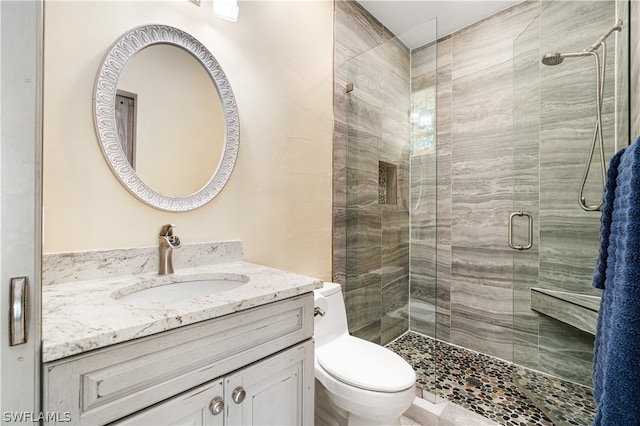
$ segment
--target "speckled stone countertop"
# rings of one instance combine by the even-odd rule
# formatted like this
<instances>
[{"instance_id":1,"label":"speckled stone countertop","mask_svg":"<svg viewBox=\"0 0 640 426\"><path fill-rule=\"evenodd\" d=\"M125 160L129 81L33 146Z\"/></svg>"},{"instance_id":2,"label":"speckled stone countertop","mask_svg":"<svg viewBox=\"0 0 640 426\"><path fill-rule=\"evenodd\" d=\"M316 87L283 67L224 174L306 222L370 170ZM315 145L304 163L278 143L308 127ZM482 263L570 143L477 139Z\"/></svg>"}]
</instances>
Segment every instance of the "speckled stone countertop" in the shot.
<instances>
[{"instance_id":1,"label":"speckled stone countertop","mask_svg":"<svg viewBox=\"0 0 640 426\"><path fill-rule=\"evenodd\" d=\"M247 309L309 292L322 286L322 280L242 261L241 242L225 242L194 245L176 250L174 259L175 275L157 276L157 248L146 248L124 251L107 251L44 255L43 266L43 315L42 338L43 361L48 362L95 349L123 342ZM184 299L170 302L128 303L116 300L118 295L157 285L190 280L213 278L233 278L238 275L248 276L249 282L237 288L195 299ZM141 259L151 260L141 264ZM183 269L182 263L190 266Z\"/></svg>"}]
</instances>

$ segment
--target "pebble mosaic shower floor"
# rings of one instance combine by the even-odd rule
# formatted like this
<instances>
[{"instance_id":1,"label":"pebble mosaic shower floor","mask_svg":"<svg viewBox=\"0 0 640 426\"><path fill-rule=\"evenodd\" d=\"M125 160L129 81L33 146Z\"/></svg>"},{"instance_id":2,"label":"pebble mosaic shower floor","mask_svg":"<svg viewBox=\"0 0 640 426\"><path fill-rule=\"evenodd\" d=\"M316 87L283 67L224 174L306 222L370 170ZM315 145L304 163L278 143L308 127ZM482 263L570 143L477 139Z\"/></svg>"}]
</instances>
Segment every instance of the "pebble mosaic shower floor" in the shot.
<instances>
[{"instance_id":1,"label":"pebble mosaic shower floor","mask_svg":"<svg viewBox=\"0 0 640 426\"><path fill-rule=\"evenodd\" d=\"M416 371L418 379L418 387L437 395L503 425L512 426L539 426L590 425L595 413L595 406L589 388L528 370L518 368L498 359L461 348L414 333L407 333L386 346L408 361ZM544 404L546 415L535 406L525 393L535 398L538 404ZM519 384L519 389L514 382L514 376Z\"/></svg>"}]
</instances>

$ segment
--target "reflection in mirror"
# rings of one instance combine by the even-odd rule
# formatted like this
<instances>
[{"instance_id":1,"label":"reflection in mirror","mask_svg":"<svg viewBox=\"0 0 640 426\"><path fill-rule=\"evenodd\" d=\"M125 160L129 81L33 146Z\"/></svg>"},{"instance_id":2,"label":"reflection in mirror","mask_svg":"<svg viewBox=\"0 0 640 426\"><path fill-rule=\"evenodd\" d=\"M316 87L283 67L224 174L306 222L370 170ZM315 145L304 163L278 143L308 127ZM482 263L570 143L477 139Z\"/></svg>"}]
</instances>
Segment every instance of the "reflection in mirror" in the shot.
<instances>
[{"instance_id":1,"label":"reflection in mirror","mask_svg":"<svg viewBox=\"0 0 640 426\"><path fill-rule=\"evenodd\" d=\"M135 171L136 168L135 164L136 134L136 103L137 95L133 93L117 90L115 109L116 126L121 147L129 163Z\"/></svg>"},{"instance_id":2,"label":"reflection in mirror","mask_svg":"<svg viewBox=\"0 0 640 426\"><path fill-rule=\"evenodd\" d=\"M210 201L219 193L229 179L237 157L239 138L239 127L237 106L226 76L213 56L200 42L181 30L164 25L150 25L135 28L122 35L113 45L101 64L96 81L94 97L94 120L101 149L114 174L129 191L142 201L158 209L175 212L195 209Z\"/></svg>"},{"instance_id":3,"label":"reflection in mirror","mask_svg":"<svg viewBox=\"0 0 640 426\"><path fill-rule=\"evenodd\" d=\"M175 46L159 44L145 48L131 58L121 74L118 84L118 93L131 93L135 99L135 136L131 137L131 131L119 132L122 145L133 146L131 158L127 152L127 158L139 177L149 186L160 193L174 197L183 197L194 193L206 185L213 175L223 152L224 124L220 100L214 84L204 68L191 54ZM116 99L116 112L121 101L132 103L132 99ZM125 116L129 122L132 111ZM131 141L126 144L122 143L124 138Z\"/></svg>"}]
</instances>

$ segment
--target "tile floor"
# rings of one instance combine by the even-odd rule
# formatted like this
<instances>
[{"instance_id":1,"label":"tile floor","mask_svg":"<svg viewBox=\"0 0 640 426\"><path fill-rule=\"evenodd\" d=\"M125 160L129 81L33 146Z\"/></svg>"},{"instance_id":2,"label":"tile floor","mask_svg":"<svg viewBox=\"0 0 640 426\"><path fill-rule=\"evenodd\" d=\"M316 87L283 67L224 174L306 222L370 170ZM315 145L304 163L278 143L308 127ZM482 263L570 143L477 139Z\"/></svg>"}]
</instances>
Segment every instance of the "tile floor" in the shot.
<instances>
[{"instance_id":1,"label":"tile floor","mask_svg":"<svg viewBox=\"0 0 640 426\"><path fill-rule=\"evenodd\" d=\"M418 386L424 390L433 393L499 424L510 426L590 425L595 412L595 407L589 388L535 372L518 368L514 371L514 366L501 360L409 332L386 346L406 359L415 368L418 378ZM544 407L544 414L527 396L533 397L540 407ZM518 386L514 384L514 379L518 382Z\"/></svg>"}]
</instances>

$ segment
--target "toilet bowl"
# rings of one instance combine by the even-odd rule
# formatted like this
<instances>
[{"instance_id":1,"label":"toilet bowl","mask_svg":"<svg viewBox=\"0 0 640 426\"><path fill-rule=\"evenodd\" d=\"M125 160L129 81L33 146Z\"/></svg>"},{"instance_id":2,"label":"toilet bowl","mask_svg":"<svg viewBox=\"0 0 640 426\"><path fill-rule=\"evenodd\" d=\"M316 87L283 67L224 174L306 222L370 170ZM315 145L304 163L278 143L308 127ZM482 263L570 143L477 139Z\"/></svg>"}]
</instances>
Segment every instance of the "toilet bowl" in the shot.
<instances>
[{"instance_id":1,"label":"toilet bowl","mask_svg":"<svg viewBox=\"0 0 640 426\"><path fill-rule=\"evenodd\" d=\"M321 411L324 416L335 414L336 420L323 419L316 424L381 425L399 425L401 416L411 405L416 395L415 385L416 377L414 370L404 359L384 347L350 335L348 331L345 307L340 284L326 282L323 288L314 292L316 310L315 323L315 348L316 412Z\"/></svg>"}]
</instances>

